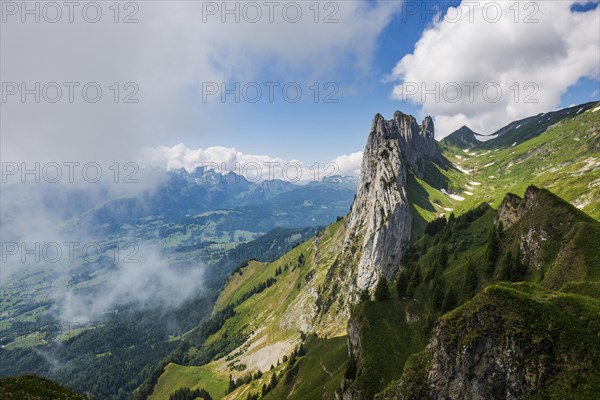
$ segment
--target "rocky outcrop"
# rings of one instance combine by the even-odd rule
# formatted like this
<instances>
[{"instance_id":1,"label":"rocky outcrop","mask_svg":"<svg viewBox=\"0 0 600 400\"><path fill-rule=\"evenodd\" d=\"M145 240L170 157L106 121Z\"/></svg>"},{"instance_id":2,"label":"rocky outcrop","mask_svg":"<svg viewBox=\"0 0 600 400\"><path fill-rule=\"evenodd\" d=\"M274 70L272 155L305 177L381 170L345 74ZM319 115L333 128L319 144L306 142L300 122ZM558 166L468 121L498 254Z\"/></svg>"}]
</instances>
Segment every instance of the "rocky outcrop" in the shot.
<instances>
[{"instance_id":1,"label":"rocky outcrop","mask_svg":"<svg viewBox=\"0 0 600 400\"><path fill-rule=\"evenodd\" d=\"M545 194L544 190L538 188L534 186L531 186L526 189L523 199L511 193L506 195L499 207L496 223L502 223L503 228L506 229L511 227L529 211L539 206L544 201L543 198Z\"/></svg>"},{"instance_id":2,"label":"rocky outcrop","mask_svg":"<svg viewBox=\"0 0 600 400\"><path fill-rule=\"evenodd\" d=\"M428 375L429 394L434 398L461 399L520 399L529 398L540 386L548 374L546 358L552 356L552 341L545 340L535 343L533 338L516 334L505 335L502 329L492 329L503 323L502 317L491 306L483 308L462 323L461 332L480 332L482 326L489 327L484 334L474 336L471 342L460 345L460 338L452 334L456 327L441 325L434 331L428 350L431 355L431 368Z\"/></svg>"},{"instance_id":3,"label":"rocky outcrop","mask_svg":"<svg viewBox=\"0 0 600 400\"><path fill-rule=\"evenodd\" d=\"M374 287L379 277L383 275L392 280L400 267L400 259L411 237L411 228L412 218L409 207L407 189L407 175L410 171L420 177L424 175L431 162L441 161L442 157L438 146L434 138L434 126L431 118L427 117L419 127L415 118L397 111L391 120L386 120L379 114L375 115L363 157L361 173L356 198L346 224L345 248L358 245L360 257L356 270L356 288L361 289Z\"/></svg>"},{"instance_id":4,"label":"rocky outcrop","mask_svg":"<svg viewBox=\"0 0 600 400\"><path fill-rule=\"evenodd\" d=\"M573 298L568 300L540 296L532 287L524 285L501 285L489 289L477 299L451 315L440 320L425 351L416 355L408 362L401 380L396 384L377 396L378 400L394 400L424 398L443 400L465 399L506 400L528 399L537 395L541 398L561 398L560 394L571 394L573 398L588 398L596 390L586 377L595 376L599 347L596 335L598 305ZM578 335L582 343L573 343L573 334ZM566 300L571 308L563 307Z\"/></svg>"}]
</instances>

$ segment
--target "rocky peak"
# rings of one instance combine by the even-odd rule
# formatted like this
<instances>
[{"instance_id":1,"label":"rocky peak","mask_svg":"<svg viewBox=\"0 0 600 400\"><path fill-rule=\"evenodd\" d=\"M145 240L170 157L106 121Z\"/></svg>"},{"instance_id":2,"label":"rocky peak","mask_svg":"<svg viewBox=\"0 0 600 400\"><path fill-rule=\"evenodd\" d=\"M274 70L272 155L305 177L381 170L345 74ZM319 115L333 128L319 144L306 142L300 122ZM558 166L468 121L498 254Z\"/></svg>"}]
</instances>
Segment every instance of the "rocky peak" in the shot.
<instances>
[{"instance_id":1,"label":"rocky peak","mask_svg":"<svg viewBox=\"0 0 600 400\"><path fill-rule=\"evenodd\" d=\"M434 127L432 119L428 116L420 126L414 117L397 111L391 120L385 120L381 113L375 116L364 152L357 194L352 210L347 220L345 243L347 248L356 245L360 248L357 272L357 289L373 288L381 274L392 280L400 267L400 259L411 237L411 225L412 221L407 194L407 174L411 171L419 177L423 176L428 165L432 162L440 161L442 157L434 136Z\"/></svg>"},{"instance_id":2,"label":"rocky peak","mask_svg":"<svg viewBox=\"0 0 600 400\"><path fill-rule=\"evenodd\" d=\"M508 228L515 224L526 212L530 210L538 204L539 204L539 197L543 191L535 186L529 186L526 190L523 199L513 194L507 194L498 208L498 213L496 223L502 223L504 228Z\"/></svg>"}]
</instances>

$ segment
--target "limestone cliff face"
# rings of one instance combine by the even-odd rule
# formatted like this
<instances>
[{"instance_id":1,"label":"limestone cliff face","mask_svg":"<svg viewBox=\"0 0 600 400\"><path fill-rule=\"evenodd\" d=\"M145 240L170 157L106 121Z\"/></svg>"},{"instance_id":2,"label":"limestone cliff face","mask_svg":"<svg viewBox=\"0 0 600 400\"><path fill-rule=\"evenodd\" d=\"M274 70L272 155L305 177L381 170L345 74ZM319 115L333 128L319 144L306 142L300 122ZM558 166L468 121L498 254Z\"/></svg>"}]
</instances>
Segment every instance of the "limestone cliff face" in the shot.
<instances>
[{"instance_id":1,"label":"limestone cliff face","mask_svg":"<svg viewBox=\"0 0 600 400\"><path fill-rule=\"evenodd\" d=\"M428 378L431 395L437 398L460 399L490 399L494 398L519 399L529 398L541 385L549 373L547 359L552 353L552 342L548 339L544 338L538 342L531 337L511 333L507 335L500 329L493 329L501 320L491 305L489 308L482 308L474 315L463 322L462 332L479 332L482 325L492 327L465 345L459 346L461 340L449 333L456 327L438 326L434 333L428 349L432 358Z\"/></svg>"},{"instance_id":2,"label":"limestone cliff face","mask_svg":"<svg viewBox=\"0 0 600 400\"><path fill-rule=\"evenodd\" d=\"M596 398L595 383L587 384L598 369L597 364L599 347L595 327L599 326L597 303L578 301L577 295L568 300L556 296L547 296L547 292L537 291L534 286L526 284L502 284L488 288L475 299L458 310L441 318L433 331L429 344L423 352L414 355L407 363L400 381L376 396L376 400L408 400L417 399L460 400L464 399L513 400L536 398Z\"/></svg>"},{"instance_id":3,"label":"limestone cliff face","mask_svg":"<svg viewBox=\"0 0 600 400\"><path fill-rule=\"evenodd\" d=\"M523 198L521 198L513 194L508 194L499 206L496 221L496 225L502 224L503 229L508 229L520 221L522 217L535 208L543 207L543 191L533 186L527 189ZM519 238L519 250L522 261L534 268L539 270L542 266L543 244L550 238L542 223L543 221L538 221L541 223L533 223L520 233Z\"/></svg>"},{"instance_id":4,"label":"limestone cliff face","mask_svg":"<svg viewBox=\"0 0 600 400\"><path fill-rule=\"evenodd\" d=\"M440 151L434 139L434 128L432 119L427 117L419 127L415 118L397 111L391 120L385 120L379 113L375 116L364 152L357 195L346 225L346 248L351 243L358 243L360 256L356 272L357 289L373 288L381 274L392 280L398 271L400 259L410 239L412 218L409 207L407 189L407 174L411 171L418 176L422 176L431 162L441 159Z\"/></svg>"}]
</instances>

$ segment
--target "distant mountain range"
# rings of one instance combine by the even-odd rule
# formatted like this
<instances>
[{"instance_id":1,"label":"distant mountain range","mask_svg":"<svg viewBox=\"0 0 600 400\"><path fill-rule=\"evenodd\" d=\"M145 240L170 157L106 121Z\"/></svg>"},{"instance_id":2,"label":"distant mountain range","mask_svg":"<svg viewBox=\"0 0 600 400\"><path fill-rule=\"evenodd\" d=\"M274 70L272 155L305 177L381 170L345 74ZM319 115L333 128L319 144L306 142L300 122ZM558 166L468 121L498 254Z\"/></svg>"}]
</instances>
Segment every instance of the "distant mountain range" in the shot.
<instances>
[{"instance_id":1,"label":"distant mountain range","mask_svg":"<svg viewBox=\"0 0 600 400\"><path fill-rule=\"evenodd\" d=\"M192 173L182 170L168 172L166 180L153 189L139 194L134 197L114 199L96 206L80 216L79 221L85 225L97 227L99 234L114 233L131 224L147 224L149 220L154 224L172 222L200 216L212 211L224 210L235 213L234 219L244 218L250 218L258 229L243 229L262 234L278 226L289 227L319 226L329 223L338 216L346 213L355 193L358 178L347 176L334 176L300 185L281 180L264 181L256 183L232 172L224 174L199 168ZM236 225L235 221L225 217L223 224ZM261 218L252 218L251 213L259 213Z\"/></svg>"}]
</instances>

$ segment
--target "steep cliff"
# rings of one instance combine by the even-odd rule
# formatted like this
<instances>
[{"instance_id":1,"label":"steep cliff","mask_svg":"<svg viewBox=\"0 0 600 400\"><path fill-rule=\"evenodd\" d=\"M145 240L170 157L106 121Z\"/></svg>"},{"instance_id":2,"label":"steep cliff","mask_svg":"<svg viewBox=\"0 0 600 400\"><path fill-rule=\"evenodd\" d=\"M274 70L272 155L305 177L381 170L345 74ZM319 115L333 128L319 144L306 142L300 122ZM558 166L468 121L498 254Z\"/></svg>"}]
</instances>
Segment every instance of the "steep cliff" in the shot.
<instances>
[{"instance_id":1,"label":"steep cliff","mask_svg":"<svg viewBox=\"0 0 600 400\"><path fill-rule=\"evenodd\" d=\"M487 288L471 302L441 318L425 351L414 356L407 363L403 377L397 385L377 397L382 400L419 399L504 399L508 400L558 398L595 399L600 390L600 342L597 337L600 327L600 304L597 300L575 295L547 292L527 284L501 284Z\"/></svg>"},{"instance_id":2,"label":"steep cliff","mask_svg":"<svg viewBox=\"0 0 600 400\"><path fill-rule=\"evenodd\" d=\"M356 270L356 285L358 289L372 289L381 275L393 280L400 266L400 259L411 237L411 225L412 219L407 192L407 174L412 173L420 177L424 176L431 163L443 161L440 151L434 137L434 125L430 117L426 118L419 127L415 118L397 111L391 120L385 120L379 113L375 116L364 152L357 195L346 224L345 249L357 244L360 256Z\"/></svg>"}]
</instances>

